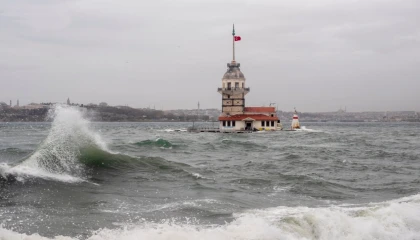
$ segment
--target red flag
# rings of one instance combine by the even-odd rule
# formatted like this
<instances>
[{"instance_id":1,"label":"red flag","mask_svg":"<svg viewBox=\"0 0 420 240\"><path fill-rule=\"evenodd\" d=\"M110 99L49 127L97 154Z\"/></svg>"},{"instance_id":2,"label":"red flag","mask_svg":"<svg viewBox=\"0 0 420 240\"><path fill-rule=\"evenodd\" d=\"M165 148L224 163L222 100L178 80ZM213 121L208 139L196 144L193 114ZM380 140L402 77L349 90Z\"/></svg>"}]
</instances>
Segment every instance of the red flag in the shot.
<instances>
[{"instance_id":1,"label":"red flag","mask_svg":"<svg viewBox=\"0 0 420 240\"><path fill-rule=\"evenodd\" d=\"M241 37L239 36L234 36L234 41L240 41L241 39Z\"/></svg>"}]
</instances>

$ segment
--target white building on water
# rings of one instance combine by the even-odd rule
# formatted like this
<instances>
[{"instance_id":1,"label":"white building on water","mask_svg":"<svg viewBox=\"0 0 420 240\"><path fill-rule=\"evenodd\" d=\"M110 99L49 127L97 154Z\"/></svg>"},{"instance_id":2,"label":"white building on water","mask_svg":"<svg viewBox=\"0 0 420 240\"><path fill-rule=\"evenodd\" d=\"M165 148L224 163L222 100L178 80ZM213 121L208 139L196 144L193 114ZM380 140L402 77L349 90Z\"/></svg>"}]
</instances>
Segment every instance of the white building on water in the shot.
<instances>
[{"instance_id":1,"label":"white building on water","mask_svg":"<svg viewBox=\"0 0 420 240\"><path fill-rule=\"evenodd\" d=\"M240 36L235 36L235 30L233 27L233 60L227 64L227 70L222 79L222 87L217 90L222 96L222 113L219 117L219 128L221 132L235 132L250 131L273 130L281 130L282 126L276 112L275 107L246 107L245 95L250 92L250 88L246 88L246 80L244 75L240 69L240 63L237 63L235 59L235 41L241 40Z\"/></svg>"}]
</instances>

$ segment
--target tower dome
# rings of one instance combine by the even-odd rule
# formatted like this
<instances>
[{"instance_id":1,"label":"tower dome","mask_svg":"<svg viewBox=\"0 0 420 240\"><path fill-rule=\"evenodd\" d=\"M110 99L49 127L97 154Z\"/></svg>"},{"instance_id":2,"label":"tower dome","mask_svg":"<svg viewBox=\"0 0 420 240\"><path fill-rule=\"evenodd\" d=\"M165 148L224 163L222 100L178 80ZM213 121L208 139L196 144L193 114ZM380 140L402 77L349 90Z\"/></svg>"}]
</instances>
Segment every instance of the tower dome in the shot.
<instances>
[{"instance_id":1,"label":"tower dome","mask_svg":"<svg viewBox=\"0 0 420 240\"><path fill-rule=\"evenodd\" d=\"M240 67L240 63L235 63L237 62L233 61L232 62L227 64L228 69L227 70L223 77L223 79L236 79L245 80L244 74L241 72Z\"/></svg>"}]
</instances>

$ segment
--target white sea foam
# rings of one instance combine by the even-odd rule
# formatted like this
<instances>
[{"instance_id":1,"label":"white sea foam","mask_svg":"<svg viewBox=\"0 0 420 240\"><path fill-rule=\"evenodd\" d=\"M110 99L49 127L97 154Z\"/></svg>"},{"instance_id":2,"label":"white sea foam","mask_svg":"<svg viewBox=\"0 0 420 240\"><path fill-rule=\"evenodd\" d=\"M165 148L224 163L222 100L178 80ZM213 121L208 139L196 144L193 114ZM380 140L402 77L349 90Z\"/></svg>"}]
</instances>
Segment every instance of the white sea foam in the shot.
<instances>
[{"instance_id":1,"label":"white sea foam","mask_svg":"<svg viewBox=\"0 0 420 240\"><path fill-rule=\"evenodd\" d=\"M290 186L274 186L273 188L273 192L268 195L271 196L276 196L277 194L289 191L292 187Z\"/></svg>"},{"instance_id":2,"label":"white sea foam","mask_svg":"<svg viewBox=\"0 0 420 240\"><path fill-rule=\"evenodd\" d=\"M235 220L223 225L201 225L193 221L191 223L179 224L174 221L166 221L158 223L142 222L132 225L127 225L119 229L101 229L92 233L88 240L133 239L254 239L320 239L324 240L349 239L420 239L420 194L408 197L380 203L369 204L362 207L355 207L335 206L319 208L299 207L280 207L257 210L252 210L242 213L234 214ZM20 234L0 227L0 239L16 239L47 240L37 234L31 235ZM52 239L71 239L62 236L58 236Z\"/></svg>"},{"instance_id":3,"label":"white sea foam","mask_svg":"<svg viewBox=\"0 0 420 240\"><path fill-rule=\"evenodd\" d=\"M307 127L303 126L299 129L294 129L297 131L312 132L321 132L323 131L313 129L305 128Z\"/></svg>"},{"instance_id":4,"label":"white sea foam","mask_svg":"<svg viewBox=\"0 0 420 240\"><path fill-rule=\"evenodd\" d=\"M156 207L149 208L146 210L147 212L160 211L165 210L165 211L169 210L172 211L183 208L184 207L200 207L204 205L210 205L208 204L217 205L223 205L223 203L219 201L212 199L196 199L198 200L179 201L158 205L154 206Z\"/></svg>"},{"instance_id":5,"label":"white sea foam","mask_svg":"<svg viewBox=\"0 0 420 240\"><path fill-rule=\"evenodd\" d=\"M84 166L80 164L78 158L81 154L81 149L92 147L101 149L107 151L106 143L101 139L100 135L89 129L89 122L84 116L82 110L76 107L63 106L57 105L49 116L54 119L51 128L47 137L40 145L35 152L21 163L15 166L11 167L7 165L0 165L0 172L3 175L14 175L17 180L23 180L29 177L31 178L36 177L47 179L51 179L68 182L78 182L83 181L84 171Z\"/></svg>"},{"instance_id":6,"label":"white sea foam","mask_svg":"<svg viewBox=\"0 0 420 240\"><path fill-rule=\"evenodd\" d=\"M63 173L59 174L49 172L41 168L29 167L30 166L19 165L15 167L11 167L4 163L0 165L0 175L6 178L8 174L9 175L13 175L17 181L23 182L29 178L39 178L59 181L72 183L79 182L83 182L87 180L85 180L79 177L72 176L68 174Z\"/></svg>"},{"instance_id":7,"label":"white sea foam","mask_svg":"<svg viewBox=\"0 0 420 240\"><path fill-rule=\"evenodd\" d=\"M73 240L73 238L62 236L57 236L53 238L49 238L43 237L38 234L35 234L29 235L17 233L13 231L5 229L0 226L0 239L3 240L48 240L52 239L57 240Z\"/></svg>"},{"instance_id":8,"label":"white sea foam","mask_svg":"<svg viewBox=\"0 0 420 240\"><path fill-rule=\"evenodd\" d=\"M197 179L207 179L207 178L198 173L191 173L191 175Z\"/></svg>"},{"instance_id":9,"label":"white sea foam","mask_svg":"<svg viewBox=\"0 0 420 240\"><path fill-rule=\"evenodd\" d=\"M270 132L272 131L261 130L263 131L258 131L252 133L265 133Z\"/></svg>"},{"instance_id":10,"label":"white sea foam","mask_svg":"<svg viewBox=\"0 0 420 240\"><path fill-rule=\"evenodd\" d=\"M159 131L172 132L176 131L173 129L165 129L163 130L157 130Z\"/></svg>"},{"instance_id":11,"label":"white sea foam","mask_svg":"<svg viewBox=\"0 0 420 240\"><path fill-rule=\"evenodd\" d=\"M169 129L159 130L157 131L172 132L187 132L187 129L182 128L180 129Z\"/></svg>"}]
</instances>

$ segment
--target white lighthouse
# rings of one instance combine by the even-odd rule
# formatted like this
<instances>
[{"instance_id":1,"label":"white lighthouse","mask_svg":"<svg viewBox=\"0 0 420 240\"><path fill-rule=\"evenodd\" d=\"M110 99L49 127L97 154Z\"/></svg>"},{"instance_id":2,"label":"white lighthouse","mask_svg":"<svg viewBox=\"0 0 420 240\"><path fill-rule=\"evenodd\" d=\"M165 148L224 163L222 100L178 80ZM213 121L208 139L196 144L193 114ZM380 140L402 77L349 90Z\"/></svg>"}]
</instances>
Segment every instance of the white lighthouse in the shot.
<instances>
[{"instance_id":1,"label":"white lighthouse","mask_svg":"<svg viewBox=\"0 0 420 240\"><path fill-rule=\"evenodd\" d=\"M300 129L300 125L299 120L296 109L295 110L293 116L291 127L292 130Z\"/></svg>"}]
</instances>

